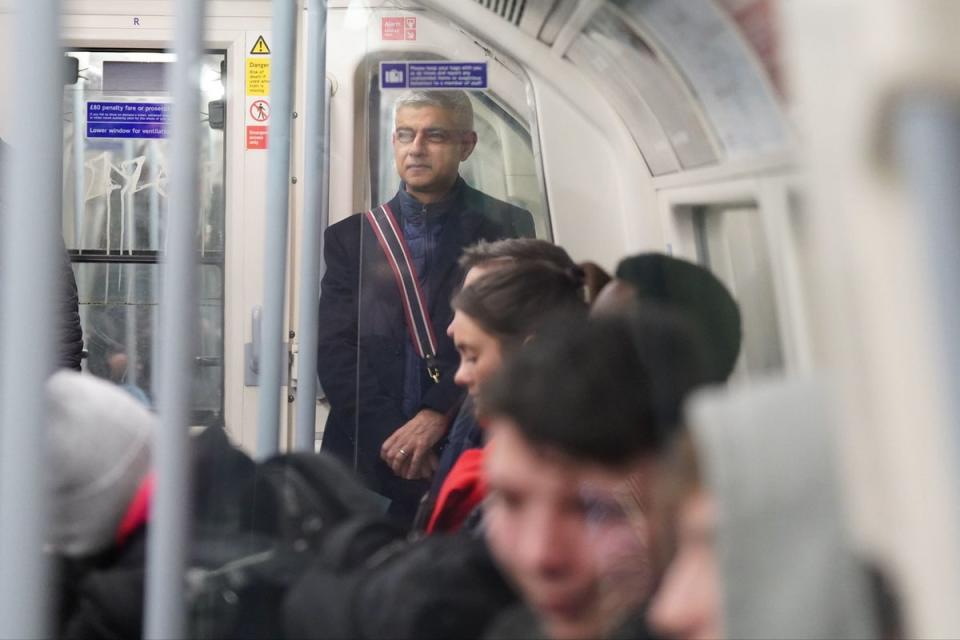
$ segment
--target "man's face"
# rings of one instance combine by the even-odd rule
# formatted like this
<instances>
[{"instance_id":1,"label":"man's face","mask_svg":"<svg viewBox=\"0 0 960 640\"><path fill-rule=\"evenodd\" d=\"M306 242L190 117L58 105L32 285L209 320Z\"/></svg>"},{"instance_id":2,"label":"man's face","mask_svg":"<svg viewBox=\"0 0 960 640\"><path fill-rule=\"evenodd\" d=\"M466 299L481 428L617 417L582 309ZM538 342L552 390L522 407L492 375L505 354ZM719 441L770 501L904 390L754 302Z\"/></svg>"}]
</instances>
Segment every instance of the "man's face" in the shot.
<instances>
[{"instance_id":1,"label":"man's face","mask_svg":"<svg viewBox=\"0 0 960 640\"><path fill-rule=\"evenodd\" d=\"M709 640L723 637L720 604L720 588L714 537L716 516L714 502L704 491L698 491L681 503L677 518L676 553L665 574L659 590L653 598L647 619L659 637Z\"/></svg>"},{"instance_id":2,"label":"man's face","mask_svg":"<svg viewBox=\"0 0 960 640\"><path fill-rule=\"evenodd\" d=\"M474 149L477 140L475 132L459 131L450 112L434 106L402 107L397 111L393 141L396 169L411 194L418 194L439 196L445 194L453 185L458 174L459 164L467 159Z\"/></svg>"},{"instance_id":3,"label":"man's face","mask_svg":"<svg viewBox=\"0 0 960 640\"><path fill-rule=\"evenodd\" d=\"M515 583L551 638L598 638L610 631L623 614L641 603L648 591L647 550L645 537L625 517L611 498L624 484L630 473L610 471L593 465L584 465L558 453L534 448L526 441L510 419L494 417L488 426L489 438L485 458L489 497L485 509L486 536L495 559Z\"/></svg>"},{"instance_id":4,"label":"man's face","mask_svg":"<svg viewBox=\"0 0 960 640\"><path fill-rule=\"evenodd\" d=\"M471 396L475 397L481 385L502 367L502 355L500 342L497 338L486 332L466 314L458 310L448 328L447 334L452 338L460 356L460 364L454 376L455 383L466 388Z\"/></svg>"}]
</instances>

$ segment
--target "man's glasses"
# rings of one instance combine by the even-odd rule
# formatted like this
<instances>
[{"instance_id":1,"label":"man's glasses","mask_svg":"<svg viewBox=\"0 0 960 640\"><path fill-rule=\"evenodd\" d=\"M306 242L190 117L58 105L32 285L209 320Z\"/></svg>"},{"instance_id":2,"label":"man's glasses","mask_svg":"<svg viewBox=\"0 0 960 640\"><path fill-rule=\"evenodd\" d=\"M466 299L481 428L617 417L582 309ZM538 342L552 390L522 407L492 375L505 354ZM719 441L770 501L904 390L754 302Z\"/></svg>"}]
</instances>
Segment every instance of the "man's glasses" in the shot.
<instances>
[{"instance_id":1,"label":"man's glasses","mask_svg":"<svg viewBox=\"0 0 960 640\"><path fill-rule=\"evenodd\" d=\"M402 144L408 144L413 143L419 133L422 133L425 141L430 144L446 144L454 141L465 132L461 130L437 128L429 128L418 131L408 128L398 128L395 132L396 141Z\"/></svg>"}]
</instances>

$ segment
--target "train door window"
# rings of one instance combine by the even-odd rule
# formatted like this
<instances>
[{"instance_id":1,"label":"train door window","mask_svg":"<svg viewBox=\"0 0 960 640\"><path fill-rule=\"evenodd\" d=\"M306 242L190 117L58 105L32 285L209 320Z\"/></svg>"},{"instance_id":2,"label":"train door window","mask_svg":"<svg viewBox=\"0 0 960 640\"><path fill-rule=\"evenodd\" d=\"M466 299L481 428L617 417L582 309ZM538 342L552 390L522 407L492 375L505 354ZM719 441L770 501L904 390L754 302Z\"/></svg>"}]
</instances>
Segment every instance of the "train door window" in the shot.
<instances>
[{"instance_id":1,"label":"train door window","mask_svg":"<svg viewBox=\"0 0 960 640\"><path fill-rule=\"evenodd\" d=\"M161 267L167 206L167 115L171 95L164 81L174 55L165 52L78 50L67 53L79 59L80 80L64 89L64 236L77 277L81 318L88 355L84 366L89 372L120 384L149 405L154 400L153 347L157 323ZM203 59L203 112L196 115L203 123L202 193L197 230L201 251L198 273L200 332L199 354L194 371L193 421L198 425L221 422L223 411L224 174L225 154L222 114L224 53L208 53Z\"/></svg>"},{"instance_id":2,"label":"train door window","mask_svg":"<svg viewBox=\"0 0 960 640\"><path fill-rule=\"evenodd\" d=\"M774 289L773 276L767 242L758 208L752 201L738 204L731 204L696 207L693 211L694 230L698 259L729 287L740 306L743 334L742 354L734 376L748 379L759 374L782 370L785 363Z\"/></svg>"},{"instance_id":3,"label":"train door window","mask_svg":"<svg viewBox=\"0 0 960 640\"><path fill-rule=\"evenodd\" d=\"M460 174L469 185L487 194L530 211L534 219L537 237L550 239L552 234L538 165L539 161L530 119L517 112L492 90L487 92L468 92L474 112L474 126L478 136L478 144L470 158L460 166ZM392 138L394 127L394 102L404 92L396 90L381 91L379 85L379 55L368 58L369 72L368 112L370 125L369 144L369 168L371 201L375 204L389 201L396 193L400 183L394 161ZM435 54L405 51L402 55L392 52L382 59L398 60L417 59L439 59ZM498 63L492 59L490 65Z\"/></svg>"}]
</instances>

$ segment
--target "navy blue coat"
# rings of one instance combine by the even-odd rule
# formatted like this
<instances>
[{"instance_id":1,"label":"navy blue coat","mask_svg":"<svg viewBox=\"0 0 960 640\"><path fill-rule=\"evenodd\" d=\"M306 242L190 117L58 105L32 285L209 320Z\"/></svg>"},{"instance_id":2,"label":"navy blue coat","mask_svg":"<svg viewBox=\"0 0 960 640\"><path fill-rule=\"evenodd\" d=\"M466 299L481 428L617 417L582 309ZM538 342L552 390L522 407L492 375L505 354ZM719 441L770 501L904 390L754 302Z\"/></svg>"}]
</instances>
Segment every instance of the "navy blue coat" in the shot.
<instances>
[{"instance_id":1,"label":"navy blue coat","mask_svg":"<svg viewBox=\"0 0 960 640\"><path fill-rule=\"evenodd\" d=\"M411 514L428 483L398 479L380 457L381 443L412 417L403 412L405 346L410 340L395 279L368 222L361 213L330 226L325 233L326 271L322 281L319 324L318 375L331 406L321 447L355 468L369 487L393 500L395 513ZM445 222L423 290L438 343L437 359L441 375L439 384L432 381L421 370L422 406L452 416L464 394L452 381L459 359L446 330L453 317L449 299L464 277L457 263L464 248L479 241L535 235L531 213L488 196L464 184L450 218ZM399 215L399 193L388 205Z\"/></svg>"}]
</instances>

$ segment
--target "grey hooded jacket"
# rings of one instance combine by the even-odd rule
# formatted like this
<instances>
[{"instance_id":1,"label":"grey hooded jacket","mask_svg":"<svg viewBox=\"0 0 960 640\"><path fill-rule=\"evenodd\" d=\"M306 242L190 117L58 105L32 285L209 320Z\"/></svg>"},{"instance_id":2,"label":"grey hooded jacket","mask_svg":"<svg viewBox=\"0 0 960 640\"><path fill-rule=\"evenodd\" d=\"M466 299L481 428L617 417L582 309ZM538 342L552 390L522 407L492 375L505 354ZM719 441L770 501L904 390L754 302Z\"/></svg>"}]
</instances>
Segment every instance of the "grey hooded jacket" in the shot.
<instances>
[{"instance_id":1,"label":"grey hooded jacket","mask_svg":"<svg viewBox=\"0 0 960 640\"><path fill-rule=\"evenodd\" d=\"M763 381L738 391L706 391L694 396L689 406L689 420L709 490L717 505L716 543L721 579L721 595L725 636L732 638L876 638L876 629L865 567L855 553L846 524L838 469L835 409L827 392L820 383L802 380Z\"/></svg>"}]
</instances>

